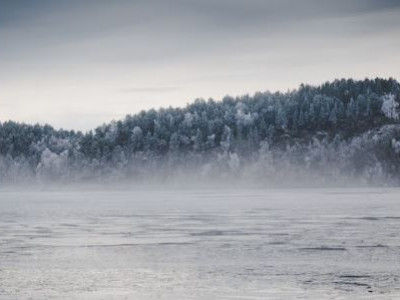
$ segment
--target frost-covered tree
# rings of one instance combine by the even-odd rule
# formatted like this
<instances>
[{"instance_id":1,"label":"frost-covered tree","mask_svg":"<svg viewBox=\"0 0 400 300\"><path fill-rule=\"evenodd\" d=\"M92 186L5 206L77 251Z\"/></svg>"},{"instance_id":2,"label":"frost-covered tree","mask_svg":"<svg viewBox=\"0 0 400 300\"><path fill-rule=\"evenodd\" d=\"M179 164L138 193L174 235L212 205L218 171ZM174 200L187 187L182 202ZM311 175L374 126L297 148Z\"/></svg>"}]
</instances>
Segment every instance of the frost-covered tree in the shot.
<instances>
[{"instance_id":1,"label":"frost-covered tree","mask_svg":"<svg viewBox=\"0 0 400 300\"><path fill-rule=\"evenodd\" d=\"M131 137L132 151L136 152L137 151L141 150L143 146L143 133L142 129L138 126L135 126L132 131Z\"/></svg>"},{"instance_id":2,"label":"frost-covered tree","mask_svg":"<svg viewBox=\"0 0 400 300\"><path fill-rule=\"evenodd\" d=\"M399 116L399 113L397 112L397 108L399 105L400 104L396 102L394 94L389 94L382 97L382 108L381 106L382 111L386 117L391 119L398 120Z\"/></svg>"}]
</instances>

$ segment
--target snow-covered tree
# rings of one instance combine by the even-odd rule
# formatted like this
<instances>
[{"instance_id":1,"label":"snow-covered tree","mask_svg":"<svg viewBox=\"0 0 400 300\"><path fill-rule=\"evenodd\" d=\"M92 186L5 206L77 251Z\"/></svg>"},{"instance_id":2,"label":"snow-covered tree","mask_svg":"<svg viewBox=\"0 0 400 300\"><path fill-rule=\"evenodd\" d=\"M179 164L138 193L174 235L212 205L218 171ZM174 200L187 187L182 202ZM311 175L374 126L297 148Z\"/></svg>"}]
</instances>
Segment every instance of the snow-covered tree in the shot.
<instances>
[{"instance_id":1,"label":"snow-covered tree","mask_svg":"<svg viewBox=\"0 0 400 300\"><path fill-rule=\"evenodd\" d=\"M394 94L387 94L389 95L384 95L382 98L382 105L381 109L384 114L386 117L391 119L398 120L399 118L399 113L397 112L397 108L399 105L400 104L396 102Z\"/></svg>"}]
</instances>

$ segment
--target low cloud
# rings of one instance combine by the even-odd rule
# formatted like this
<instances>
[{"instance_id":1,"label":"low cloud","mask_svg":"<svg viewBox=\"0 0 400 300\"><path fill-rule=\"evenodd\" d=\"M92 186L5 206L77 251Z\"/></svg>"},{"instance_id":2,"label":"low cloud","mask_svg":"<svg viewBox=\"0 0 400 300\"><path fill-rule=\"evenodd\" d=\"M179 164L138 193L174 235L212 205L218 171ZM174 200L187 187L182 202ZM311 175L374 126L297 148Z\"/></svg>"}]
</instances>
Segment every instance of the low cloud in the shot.
<instances>
[{"instance_id":1,"label":"low cloud","mask_svg":"<svg viewBox=\"0 0 400 300\"><path fill-rule=\"evenodd\" d=\"M162 86L158 87L137 87L121 89L120 91L124 93L162 93L176 91L180 89L180 87L172 86Z\"/></svg>"}]
</instances>

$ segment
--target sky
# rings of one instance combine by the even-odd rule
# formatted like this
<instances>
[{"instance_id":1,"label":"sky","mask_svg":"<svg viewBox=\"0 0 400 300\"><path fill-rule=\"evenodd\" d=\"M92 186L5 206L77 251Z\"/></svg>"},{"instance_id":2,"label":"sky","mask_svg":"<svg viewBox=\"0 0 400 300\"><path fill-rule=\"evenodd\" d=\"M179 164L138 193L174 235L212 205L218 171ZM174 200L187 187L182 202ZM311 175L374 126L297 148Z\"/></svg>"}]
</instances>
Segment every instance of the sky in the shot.
<instances>
[{"instance_id":1,"label":"sky","mask_svg":"<svg viewBox=\"0 0 400 300\"><path fill-rule=\"evenodd\" d=\"M228 95L252 94L257 91L285 91L296 88L302 83L315 85L338 78L393 77L400 81L400 0L171 0L0 0L0 122L11 120L28 123L47 123L57 128L81 130L86 131L113 120L151 108L184 106L198 98L219 100Z\"/></svg>"}]
</instances>

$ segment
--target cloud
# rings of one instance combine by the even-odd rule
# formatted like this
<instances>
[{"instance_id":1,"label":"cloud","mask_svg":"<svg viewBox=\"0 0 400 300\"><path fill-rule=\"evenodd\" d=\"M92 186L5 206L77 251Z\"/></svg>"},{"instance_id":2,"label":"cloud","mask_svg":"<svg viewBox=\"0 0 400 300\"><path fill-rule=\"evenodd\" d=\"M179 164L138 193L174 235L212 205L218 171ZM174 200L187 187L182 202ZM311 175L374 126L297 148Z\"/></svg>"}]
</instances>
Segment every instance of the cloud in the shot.
<instances>
[{"instance_id":1,"label":"cloud","mask_svg":"<svg viewBox=\"0 0 400 300\"><path fill-rule=\"evenodd\" d=\"M313 24L307 25L313 20L337 19L332 26L337 28L336 32L328 28L326 34L334 37L338 35L348 35L352 28L344 29L339 18L349 18L367 14L377 14L383 11L391 11L400 9L400 1L388 0L304 0L300 1L284 0L174 0L166 1L160 0L134 1L120 0L114 1L84 0L57 1L43 0L30 1L26 0L3 1L0 13L0 37L4 42L0 47L3 58L0 62L21 58L38 62L77 61L121 63L161 62L198 53L209 53L222 48L233 51L240 42L252 38L260 39L284 35L289 38L299 33L299 26L302 31L311 33L320 29ZM368 31L378 31L383 32L393 26L400 26L400 20L389 23L373 24L363 22L354 25Z\"/></svg>"},{"instance_id":2,"label":"cloud","mask_svg":"<svg viewBox=\"0 0 400 300\"><path fill-rule=\"evenodd\" d=\"M179 87L173 86L164 86L160 87L138 87L130 88L120 89L121 92L126 93L163 93L167 92L176 91L180 89Z\"/></svg>"}]
</instances>

